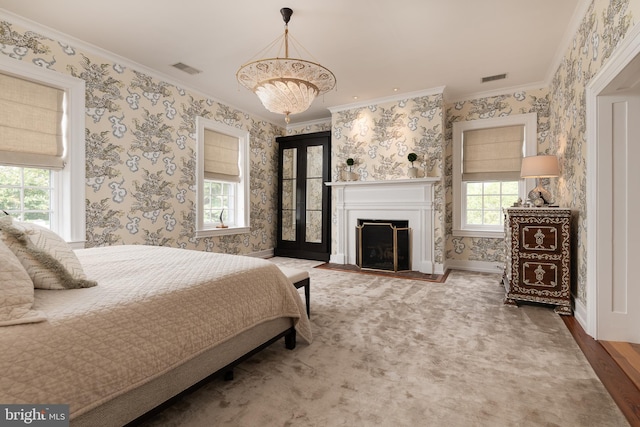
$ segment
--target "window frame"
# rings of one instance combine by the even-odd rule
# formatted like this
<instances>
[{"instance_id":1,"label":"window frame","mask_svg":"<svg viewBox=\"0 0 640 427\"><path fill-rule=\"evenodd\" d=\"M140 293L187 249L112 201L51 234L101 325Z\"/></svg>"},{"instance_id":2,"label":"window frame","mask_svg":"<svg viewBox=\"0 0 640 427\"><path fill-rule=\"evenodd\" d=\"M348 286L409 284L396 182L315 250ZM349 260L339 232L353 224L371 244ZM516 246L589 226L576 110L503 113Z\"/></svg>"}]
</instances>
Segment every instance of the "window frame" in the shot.
<instances>
[{"instance_id":1,"label":"window frame","mask_svg":"<svg viewBox=\"0 0 640 427\"><path fill-rule=\"evenodd\" d=\"M198 116L196 120L196 222L195 238L250 233L250 189L249 132L213 120ZM227 228L217 228L212 224L204 224L204 132L205 128L232 137L237 138L239 146L238 158L240 173L240 182L236 183L236 208L235 225Z\"/></svg>"},{"instance_id":2,"label":"window frame","mask_svg":"<svg viewBox=\"0 0 640 427\"><path fill-rule=\"evenodd\" d=\"M233 212L231 219L226 221L224 225L235 227L235 222L237 219L236 211L237 213L237 195L238 191L237 187L238 183L229 181L222 180L208 179L204 179L205 188L203 187L206 191L206 186L207 182L216 184L220 184L223 186L230 186L232 195L223 194L219 196L229 198L230 196L233 201L233 206L226 205L227 212L227 216L229 219L228 213ZM211 197L211 192L205 191L203 197ZM203 213L204 211L204 202L203 204Z\"/></svg>"},{"instance_id":3,"label":"window frame","mask_svg":"<svg viewBox=\"0 0 640 427\"><path fill-rule=\"evenodd\" d=\"M461 213L462 217L462 223L475 231L486 232L495 232L497 227L502 227L502 225L480 224L468 224L467 220L468 208L467 210L468 192L468 184L473 183L478 183L483 185L490 182L500 183L501 185L508 182L515 182L513 181L462 181L461 183L463 190L464 196L462 199ZM518 197L521 197L522 186L519 179L518 184ZM483 214L488 211L495 212L492 208L491 210L483 208L481 211ZM486 196L483 187L482 199ZM503 194L501 190L500 197Z\"/></svg>"},{"instance_id":4,"label":"window frame","mask_svg":"<svg viewBox=\"0 0 640 427\"><path fill-rule=\"evenodd\" d=\"M0 164L0 168L13 168L20 171L20 185L8 185L10 184L0 182L0 189L18 190L20 194L19 206L17 210L6 206L0 206L4 211L8 211L12 215L19 215L22 219L20 220L24 221L24 216L29 213L46 213L48 217L48 221L50 224L54 213L51 201L54 190L53 183L53 179L52 175L54 171L50 169L34 168L29 168L18 165L10 165ZM46 210L40 209L36 210L30 209L25 209L25 192L32 189L45 190L48 194L48 207ZM37 186L25 185L25 170L30 170L28 169L47 171L48 176L47 180L48 184L46 187L42 186Z\"/></svg>"},{"instance_id":5,"label":"window frame","mask_svg":"<svg viewBox=\"0 0 640 427\"><path fill-rule=\"evenodd\" d=\"M454 122L453 127L453 225L452 235L456 237L473 237L504 238L504 225L495 226L479 225L471 225L466 223L466 181L462 181L462 169L463 135L464 131L519 125L524 125L524 148L523 157L537 155L537 113L527 113L487 119ZM519 196L522 200L526 200L526 194L535 187L535 179L519 179ZM472 182L487 182L485 181L468 181Z\"/></svg>"},{"instance_id":6,"label":"window frame","mask_svg":"<svg viewBox=\"0 0 640 427\"><path fill-rule=\"evenodd\" d=\"M85 186L85 81L78 78L0 55L0 72L63 90L65 94L65 115L67 119L63 129L64 141L64 151L63 160L66 166L61 170L52 170L52 187L51 208L53 212L50 224L51 230L57 233L74 249L83 248L86 240Z\"/></svg>"}]
</instances>

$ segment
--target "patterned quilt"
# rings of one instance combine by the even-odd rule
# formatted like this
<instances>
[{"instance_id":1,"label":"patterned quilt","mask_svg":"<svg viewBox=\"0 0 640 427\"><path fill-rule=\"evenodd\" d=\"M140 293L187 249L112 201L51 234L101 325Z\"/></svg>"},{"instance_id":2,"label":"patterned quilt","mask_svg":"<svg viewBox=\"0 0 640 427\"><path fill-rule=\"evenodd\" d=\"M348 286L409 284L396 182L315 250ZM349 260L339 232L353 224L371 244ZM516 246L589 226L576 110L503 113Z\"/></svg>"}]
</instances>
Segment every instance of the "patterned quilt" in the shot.
<instances>
[{"instance_id":1,"label":"patterned quilt","mask_svg":"<svg viewBox=\"0 0 640 427\"><path fill-rule=\"evenodd\" d=\"M34 309L44 312L48 318L46 322L2 327L0 333L0 403L46 404L69 403L71 419L112 398L153 379L206 350L258 324L279 317L291 317L300 338L306 342L311 342L311 331L302 301L296 290L274 264L263 259L162 247L138 246L113 246L76 251L88 278L98 282L98 287L64 290L36 290Z\"/></svg>"}]
</instances>

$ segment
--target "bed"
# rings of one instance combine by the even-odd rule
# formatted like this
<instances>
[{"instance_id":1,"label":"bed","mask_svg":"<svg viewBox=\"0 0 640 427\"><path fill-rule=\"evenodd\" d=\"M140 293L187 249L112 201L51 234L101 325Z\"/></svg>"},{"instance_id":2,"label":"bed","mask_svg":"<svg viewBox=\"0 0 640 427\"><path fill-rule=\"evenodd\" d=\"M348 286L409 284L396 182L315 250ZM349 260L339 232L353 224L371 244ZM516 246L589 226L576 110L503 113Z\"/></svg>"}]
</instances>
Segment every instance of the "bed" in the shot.
<instances>
[{"instance_id":1,"label":"bed","mask_svg":"<svg viewBox=\"0 0 640 427\"><path fill-rule=\"evenodd\" d=\"M307 343L311 342L310 326L301 298L291 283L275 264L262 259L173 248L136 245L125 245L74 250L87 279L96 281L98 286L61 290L35 289L32 309L47 320L0 327L0 402L30 404L68 403L71 426L124 425L208 376L229 366L254 350L285 336L289 347L295 345L295 335Z\"/></svg>"}]
</instances>

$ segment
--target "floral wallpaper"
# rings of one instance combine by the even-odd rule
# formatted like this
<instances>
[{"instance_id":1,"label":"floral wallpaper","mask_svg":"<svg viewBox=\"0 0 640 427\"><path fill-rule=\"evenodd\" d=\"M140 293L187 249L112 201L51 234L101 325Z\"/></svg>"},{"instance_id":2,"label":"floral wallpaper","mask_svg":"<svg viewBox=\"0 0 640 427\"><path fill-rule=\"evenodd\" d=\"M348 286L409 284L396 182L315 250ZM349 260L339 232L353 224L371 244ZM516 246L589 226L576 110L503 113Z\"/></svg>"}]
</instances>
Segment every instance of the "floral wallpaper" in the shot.
<instances>
[{"instance_id":1,"label":"floral wallpaper","mask_svg":"<svg viewBox=\"0 0 640 427\"><path fill-rule=\"evenodd\" d=\"M407 159L408 153L415 152L419 159L413 164L420 169L420 176L443 177L444 157L444 94L440 93L393 101L335 112L332 116L332 181L343 181L347 170L346 159L353 158L355 162L353 169L359 180L394 180L407 178L407 170L411 165ZM434 187L435 195L435 252L434 257L437 264L444 264L444 188L441 182ZM333 224L337 223L336 212L333 208L332 217ZM333 242L337 241L335 226L332 230Z\"/></svg>"},{"instance_id":2,"label":"floral wallpaper","mask_svg":"<svg viewBox=\"0 0 640 427\"><path fill-rule=\"evenodd\" d=\"M548 89L543 88L532 90L522 91L491 97L467 100L446 105L446 129L445 134L446 146L445 177L446 199L446 260L456 260L494 262L505 263L505 248L504 239L483 238L475 237L458 237L452 236L453 219L453 191L458 191L453 189L453 123L460 121L477 120L507 116L517 114L537 113L537 133L538 153L543 154L549 154L549 115L550 95Z\"/></svg>"},{"instance_id":3,"label":"floral wallpaper","mask_svg":"<svg viewBox=\"0 0 640 427\"><path fill-rule=\"evenodd\" d=\"M237 254L244 254L270 250L275 246L277 157L276 137L284 134L284 129L170 83L89 52L84 52L59 40L54 40L4 21L0 25L0 52L12 58L80 78L86 81L86 211L87 247L121 244L161 245ZM251 232L245 234L195 239L195 127L197 115L250 131L251 205Z\"/></svg>"},{"instance_id":4,"label":"floral wallpaper","mask_svg":"<svg viewBox=\"0 0 640 427\"><path fill-rule=\"evenodd\" d=\"M538 153L558 154L563 175L549 183L558 203L578 211L577 295L582 302L586 300L586 125L585 88L634 25L634 17L640 15L640 0L592 0L548 88L508 92L502 95L445 103L442 92L335 112L330 120L290 126L286 130L123 65L15 26L8 22L0 22L0 53L22 61L76 76L86 81L87 207L87 246L132 243L176 246L231 253L248 253L272 249L275 245L275 216L277 152L276 136L332 130L332 180L343 180L347 157L355 158L354 170L360 180L390 180L407 178L408 152L417 152L420 175L443 176L443 184L436 187L436 263L443 263L447 260L504 262L504 244L502 239L452 237L452 126L454 122L532 112L538 113ZM194 239L195 118L197 114L250 131L251 137L251 190L252 228L250 234L201 239Z\"/></svg>"},{"instance_id":5,"label":"floral wallpaper","mask_svg":"<svg viewBox=\"0 0 640 427\"><path fill-rule=\"evenodd\" d=\"M634 19L640 12L640 0L593 0L590 5L558 69L553 77L550 89L551 96L550 115L550 151L559 155L561 166L561 177L554 181L555 187L554 194L561 205L577 210L579 214L577 230L577 298L585 303L587 298L586 291L586 247L587 241L586 216L586 174L588 166L586 162L586 87L595 74L600 70L610 57L615 49L633 27Z\"/></svg>"}]
</instances>

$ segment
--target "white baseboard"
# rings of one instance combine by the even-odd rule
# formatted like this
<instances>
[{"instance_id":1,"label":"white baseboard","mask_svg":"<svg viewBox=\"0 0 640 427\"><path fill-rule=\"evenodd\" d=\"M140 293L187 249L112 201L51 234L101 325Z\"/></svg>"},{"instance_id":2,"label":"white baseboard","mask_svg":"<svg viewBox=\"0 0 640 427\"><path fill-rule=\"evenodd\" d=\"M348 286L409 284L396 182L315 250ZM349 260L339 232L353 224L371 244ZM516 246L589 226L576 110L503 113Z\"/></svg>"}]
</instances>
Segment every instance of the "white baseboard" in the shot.
<instances>
[{"instance_id":1,"label":"white baseboard","mask_svg":"<svg viewBox=\"0 0 640 427\"><path fill-rule=\"evenodd\" d=\"M471 271L478 272L491 273L502 274L504 270L504 264L497 262L474 261L464 260L447 260L445 263L445 269L454 269Z\"/></svg>"},{"instance_id":2,"label":"white baseboard","mask_svg":"<svg viewBox=\"0 0 640 427\"><path fill-rule=\"evenodd\" d=\"M584 331L588 334L587 321L587 310L585 305L581 301L574 297L574 317L582 327Z\"/></svg>"},{"instance_id":3,"label":"white baseboard","mask_svg":"<svg viewBox=\"0 0 640 427\"><path fill-rule=\"evenodd\" d=\"M438 263L434 263L433 266L434 266L433 270L433 274L443 275L446 271L445 265Z\"/></svg>"},{"instance_id":4,"label":"white baseboard","mask_svg":"<svg viewBox=\"0 0 640 427\"><path fill-rule=\"evenodd\" d=\"M274 248L266 250L255 252L253 252L245 255L248 256L260 258L270 258L274 257Z\"/></svg>"},{"instance_id":5,"label":"white baseboard","mask_svg":"<svg viewBox=\"0 0 640 427\"><path fill-rule=\"evenodd\" d=\"M84 249L86 241L78 241L76 242L67 242L72 249Z\"/></svg>"},{"instance_id":6,"label":"white baseboard","mask_svg":"<svg viewBox=\"0 0 640 427\"><path fill-rule=\"evenodd\" d=\"M345 264L346 262L346 258L344 254L332 254L334 253L330 254L330 258L329 262L332 263L341 264Z\"/></svg>"}]
</instances>

